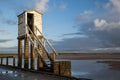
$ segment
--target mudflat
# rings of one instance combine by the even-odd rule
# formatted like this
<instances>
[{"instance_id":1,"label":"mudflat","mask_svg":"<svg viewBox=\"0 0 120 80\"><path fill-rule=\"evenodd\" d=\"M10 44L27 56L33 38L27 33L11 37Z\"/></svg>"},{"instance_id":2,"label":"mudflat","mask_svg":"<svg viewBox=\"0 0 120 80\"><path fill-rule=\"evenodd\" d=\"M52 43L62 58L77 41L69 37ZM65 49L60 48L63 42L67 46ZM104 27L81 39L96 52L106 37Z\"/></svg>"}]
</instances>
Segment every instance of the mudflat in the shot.
<instances>
[{"instance_id":1,"label":"mudflat","mask_svg":"<svg viewBox=\"0 0 120 80\"><path fill-rule=\"evenodd\" d=\"M63 59L76 60L85 60L98 59L120 59L120 53L60 53L57 57L57 59Z\"/></svg>"},{"instance_id":2,"label":"mudflat","mask_svg":"<svg viewBox=\"0 0 120 80\"><path fill-rule=\"evenodd\" d=\"M23 70L10 67L4 66L0 66L0 80L90 80L92 79L78 78L73 77L69 78L71 77L60 76L52 74L50 74L42 72L35 72L27 71Z\"/></svg>"}]
</instances>

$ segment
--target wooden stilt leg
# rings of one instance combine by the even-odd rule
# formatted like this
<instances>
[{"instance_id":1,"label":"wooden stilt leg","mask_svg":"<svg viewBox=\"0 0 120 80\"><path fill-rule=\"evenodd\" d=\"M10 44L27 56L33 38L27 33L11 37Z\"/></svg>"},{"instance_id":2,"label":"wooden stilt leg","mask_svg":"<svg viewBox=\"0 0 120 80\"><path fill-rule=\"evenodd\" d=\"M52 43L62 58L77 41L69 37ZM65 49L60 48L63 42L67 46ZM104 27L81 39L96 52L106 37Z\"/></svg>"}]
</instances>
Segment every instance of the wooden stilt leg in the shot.
<instances>
[{"instance_id":1,"label":"wooden stilt leg","mask_svg":"<svg viewBox=\"0 0 120 80\"><path fill-rule=\"evenodd\" d=\"M22 68L22 40L18 39L18 67L21 68Z\"/></svg>"},{"instance_id":2,"label":"wooden stilt leg","mask_svg":"<svg viewBox=\"0 0 120 80\"><path fill-rule=\"evenodd\" d=\"M27 69L28 69L28 68L29 64L28 66L29 60L29 43L27 39L28 38L25 38L24 45L24 68Z\"/></svg>"},{"instance_id":3,"label":"wooden stilt leg","mask_svg":"<svg viewBox=\"0 0 120 80\"><path fill-rule=\"evenodd\" d=\"M44 67L40 57L38 55L38 70L42 69ZM39 47L40 54L42 55L42 49Z\"/></svg>"},{"instance_id":4,"label":"wooden stilt leg","mask_svg":"<svg viewBox=\"0 0 120 80\"><path fill-rule=\"evenodd\" d=\"M31 43L30 47L31 45L31 50L30 48L31 52L31 68L33 71L34 67L34 47Z\"/></svg>"}]
</instances>

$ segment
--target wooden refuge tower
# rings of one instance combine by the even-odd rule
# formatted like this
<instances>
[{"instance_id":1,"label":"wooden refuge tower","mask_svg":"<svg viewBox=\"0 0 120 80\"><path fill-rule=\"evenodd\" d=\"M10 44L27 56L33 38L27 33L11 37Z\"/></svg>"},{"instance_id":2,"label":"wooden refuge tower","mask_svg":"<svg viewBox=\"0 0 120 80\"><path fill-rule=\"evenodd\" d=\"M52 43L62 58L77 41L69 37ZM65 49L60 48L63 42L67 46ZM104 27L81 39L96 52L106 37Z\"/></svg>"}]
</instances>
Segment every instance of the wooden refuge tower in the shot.
<instances>
[{"instance_id":1,"label":"wooden refuge tower","mask_svg":"<svg viewBox=\"0 0 120 80\"><path fill-rule=\"evenodd\" d=\"M42 14L39 12L35 10L26 10L28 11L24 11L22 14L18 15L18 67L21 68L22 68L22 65L24 61L24 63L24 68L29 69L29 68L34 69L34 57L37 57L37 64L38 62L37 66L38 68L36 69L48 69L52 68L53 63L55 59L56 54L57 54L55 50L44 36L43 37L42 30ZM50 63L50 64L47 63L45 59L47 58L48 58L48 59ZM49 50L53 51L49 53ZM25 60L23 61L21 60Z\"/></svg>"}]
</instances>

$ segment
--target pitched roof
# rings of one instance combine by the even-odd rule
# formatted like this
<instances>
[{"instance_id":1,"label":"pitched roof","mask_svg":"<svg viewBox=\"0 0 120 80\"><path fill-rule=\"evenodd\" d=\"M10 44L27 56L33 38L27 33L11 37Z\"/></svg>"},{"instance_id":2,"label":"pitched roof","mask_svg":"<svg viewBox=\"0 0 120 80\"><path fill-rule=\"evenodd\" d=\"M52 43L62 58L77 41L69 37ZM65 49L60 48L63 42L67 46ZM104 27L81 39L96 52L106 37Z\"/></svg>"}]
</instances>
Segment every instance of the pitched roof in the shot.
<instances>
[{"instance_id":1,"label":"pitched roof","mask_svg":"<svg viewBox=\"0 0 120 80\"><path fill-rule=\"evenodd\" d=\"M34 11L42 15L44 14L40 12L39 11L34 9L35 10L27 10L22 13L18 15L18 17L26 12L29 12Z\"/></svg>"}]
</instances>

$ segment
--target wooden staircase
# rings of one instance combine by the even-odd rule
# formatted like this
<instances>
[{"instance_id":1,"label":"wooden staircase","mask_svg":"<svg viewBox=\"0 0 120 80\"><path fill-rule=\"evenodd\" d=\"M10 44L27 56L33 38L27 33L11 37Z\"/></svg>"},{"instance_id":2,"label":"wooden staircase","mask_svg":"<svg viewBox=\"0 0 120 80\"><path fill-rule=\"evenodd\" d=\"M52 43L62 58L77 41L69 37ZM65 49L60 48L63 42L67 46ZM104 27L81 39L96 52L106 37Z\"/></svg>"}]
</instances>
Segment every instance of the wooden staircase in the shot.
<instances>
[{"instance_id":1,"label":"wooden staircase","mask_svg":"<svg viewBox=\"0 0 120 80\"><path fill-rule=\"evenodd\" d=\"M39 34L43 37L41 39L30 29L28 25L26 25L28 32L32 33L31 34L27 34L27 38L30 42L32 45L33 47L34 45L34 53L35 53L39 56L42 63L44 67L43 68L44 70L48 70L52 68L53 63L55 60L55 56L56 58L57 54L55 50L48 40L47 40L36 26L35 25L35 30L36 28L37 32L39 32ZM46 57L43 57L44 53L46 56ZM46 58L47 58L48 62L46 62ZM49 50L51 51L53 52L49 52ZM48 63L49 61L49 65Z\"/></svg>"}]
</instances>

